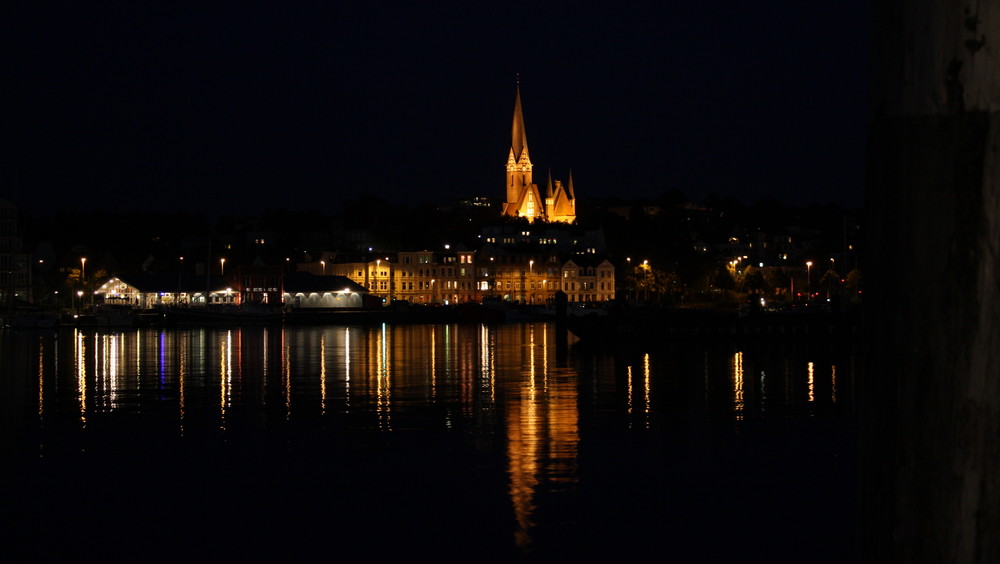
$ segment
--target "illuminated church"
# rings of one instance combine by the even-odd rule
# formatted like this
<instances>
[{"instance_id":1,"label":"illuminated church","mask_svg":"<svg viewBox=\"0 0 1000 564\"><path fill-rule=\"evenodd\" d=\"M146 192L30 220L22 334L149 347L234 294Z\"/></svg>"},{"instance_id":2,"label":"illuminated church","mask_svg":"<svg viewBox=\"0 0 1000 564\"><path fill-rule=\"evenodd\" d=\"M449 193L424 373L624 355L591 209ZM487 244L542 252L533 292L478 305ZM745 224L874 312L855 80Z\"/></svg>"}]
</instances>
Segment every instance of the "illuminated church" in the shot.
<instances>
[{"instance_id":1,"label":"illuminated church","mask_svg":"<svg viewBox=\"0 0 1000 564\"><path fill-rule=\"evenodd\" d=\"M572 175L570 171L567 186L557 179L554 184L550 172L543 197L537 184L532 181L532 165L529 156L519 89L518 84L516 92L512 131L512 141L506 168L506 196L502 212L506 216L526 217L530 221L536 220L571 223L576 220L576 203Z\"/></svg>"}]
</instances>

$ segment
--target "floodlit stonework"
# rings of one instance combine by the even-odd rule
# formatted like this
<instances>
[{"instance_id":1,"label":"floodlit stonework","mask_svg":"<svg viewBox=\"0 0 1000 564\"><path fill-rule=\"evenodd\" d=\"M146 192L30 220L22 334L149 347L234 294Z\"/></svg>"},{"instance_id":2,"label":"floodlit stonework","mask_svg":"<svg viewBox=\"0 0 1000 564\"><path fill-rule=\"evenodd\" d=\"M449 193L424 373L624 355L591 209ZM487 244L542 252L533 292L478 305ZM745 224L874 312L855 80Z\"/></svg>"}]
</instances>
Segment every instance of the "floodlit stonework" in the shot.
<instances>
[{"instance_id":1,"label":"floodlit stonework","mask_svg":"<svg viewBox=\"0 0 1000 564\"><path fill-rule=\"evenodd\" d=\"M576 218L576 201L571 171L565 186L560 179L554 182L550 174L548 175L544 198L532 178L533 165L530 160L524 122L519 86L516 91L514 113L512 127L512 139L506 169L506 197L502 210L503 216L524 217L531 221L539 220L553 222L573 223Z\"/></svg>"}]
</instances>

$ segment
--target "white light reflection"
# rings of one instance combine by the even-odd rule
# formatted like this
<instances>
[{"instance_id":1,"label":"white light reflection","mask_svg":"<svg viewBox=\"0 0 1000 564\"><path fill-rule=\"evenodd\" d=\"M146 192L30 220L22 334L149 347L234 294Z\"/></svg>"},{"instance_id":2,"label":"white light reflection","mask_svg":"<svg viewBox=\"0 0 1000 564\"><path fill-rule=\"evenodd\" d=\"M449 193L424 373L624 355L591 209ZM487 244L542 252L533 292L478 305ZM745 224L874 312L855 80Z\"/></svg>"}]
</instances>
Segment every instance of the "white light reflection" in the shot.
<instances>
[{"instance_id":1,"label":"white light reflection","mask_svg":"<svg viewBox=\"0 0 1000 564\"><path fill-rule=\"evenodd\" d=\"M350 406L351 394L350 361L351 354L350 343L350 328L344 328L344 360L345 382L345 409L349 410Z\"/></svg>"},{"instance_id":2,"label":"white light reflection","mask_svg":"<svg viewBox=\"0 0 1000 564\"><path fill-rule=\"evenodd\" d=\"M99 390L100 404L103 408L110 410L118 407L118 400L120 356L121 335L103 335L100 341L96 341L98 337L95 333L95 349L96 363L100 363L96 375L96 382L100 384ZM100 346L96 346L99 342Z\"/></svg>"},{"instance_id":3,"label":"white light reflection","mask_svg":"<svg viewBox=\"0 0 1000 564\"><path fill-rule=\"evenodd\" d=\"M75 334L76 352L75 357L77 377L77 385L80 415L80 420L84 429L86 426L86 399L87 393L86 376L85 351L86 347L83 334L79 329L75 329Z\"/></svg>"},{"instance_id":4,"label":"white light reflection","mask_svg":"<svg viewBox=\"0 0 1000 564\"><path fill-rule=\"evenodd\" d=\"M378 338L376 362L377 400L377 412L380 429L387 431L392 431L390 407L391 398L390 365L388 357L388 337L387 326L383 322Z\"/></svg>"},{"instance_id":5,"label":"white light reflection","mask_svg":"<svg viewBox=\"0 0 1000 564\"><path fill-rule=\"evenodd\" d=\"M490 341L490 332L484 323L479 326L479 354L480 372L484 383L488 387L487 391L490 401L490 405L493 405L495 401L495 361L493 348Z\"/></svg>"},{"instance_id":6,"label":"white light reflection","mask_svg":"<svg viewBox=\"0 0 1000 564\"><path fill-rule=\"evenodd\" d=\"M232 383L232 330L226 332L226 335L220 343L219 362L220 386L220 407L221 427L222 431L226 429L226 410L231 405Z\"/></svg>"}]
</instances>

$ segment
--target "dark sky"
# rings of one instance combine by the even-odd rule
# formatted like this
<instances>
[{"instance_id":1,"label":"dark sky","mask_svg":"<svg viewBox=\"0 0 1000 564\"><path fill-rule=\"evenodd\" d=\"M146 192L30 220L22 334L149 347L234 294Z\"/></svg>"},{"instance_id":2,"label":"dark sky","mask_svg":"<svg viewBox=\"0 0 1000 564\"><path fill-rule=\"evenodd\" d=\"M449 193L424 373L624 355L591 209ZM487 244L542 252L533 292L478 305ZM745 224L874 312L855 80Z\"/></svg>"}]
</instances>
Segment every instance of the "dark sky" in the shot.
<instances>
[{"instance_id":1,"label":"dark sky","mask_svg":"<svg viewBox=\"0 0 1000 564\"><path fill-rule=\"evenodd\" d=\"M11 11L3 29L10 98L3 150L3 192L36 209L47 206L129 210L176 209L250 213L269 207L332 210L340 200L365 191L407 204L423 201L449 203L462 194L502 197L515 81L519 72L529 146L538 181L550 170L560 179L572 168L578 197L653 197L672 187L697 201L714 192L749 202L768 195L791 205L831 202L854 206L861 204L867 116L868 2L852 0L828 6L792 0L751 3L722 0L715 2L665 2L651 8L505 3L488 8L428 3L321 3L235 2L195 9L142 2L111 7L84 2L64 5L37 3Z\"/></svg>"}]
</instances>

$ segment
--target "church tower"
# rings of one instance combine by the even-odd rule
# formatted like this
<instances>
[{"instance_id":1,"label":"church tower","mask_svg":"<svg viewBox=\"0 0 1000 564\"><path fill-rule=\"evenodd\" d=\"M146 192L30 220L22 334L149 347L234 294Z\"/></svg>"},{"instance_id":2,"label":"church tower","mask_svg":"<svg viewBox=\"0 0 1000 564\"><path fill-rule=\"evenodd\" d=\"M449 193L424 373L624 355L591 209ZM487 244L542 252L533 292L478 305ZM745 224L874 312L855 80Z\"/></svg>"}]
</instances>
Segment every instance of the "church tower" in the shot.
<instances>
[{"instance_id":1,"label":"church tower","mask_svg":"<svg viewBox=\"0 0 1000 564\"><path fill-rule=\"evenodd\" d=\"M511 145L506 166L506 197L502 211L503 215L525 217L532 221L536 219L572 223L575 219L575 198L570 177L568 191L558 180L554 188L550 173L546 193L543 198L538 187L532 180L532 164L529 156L519 86L519 81L516 88Z\"/></svg>"}]
</instances>

